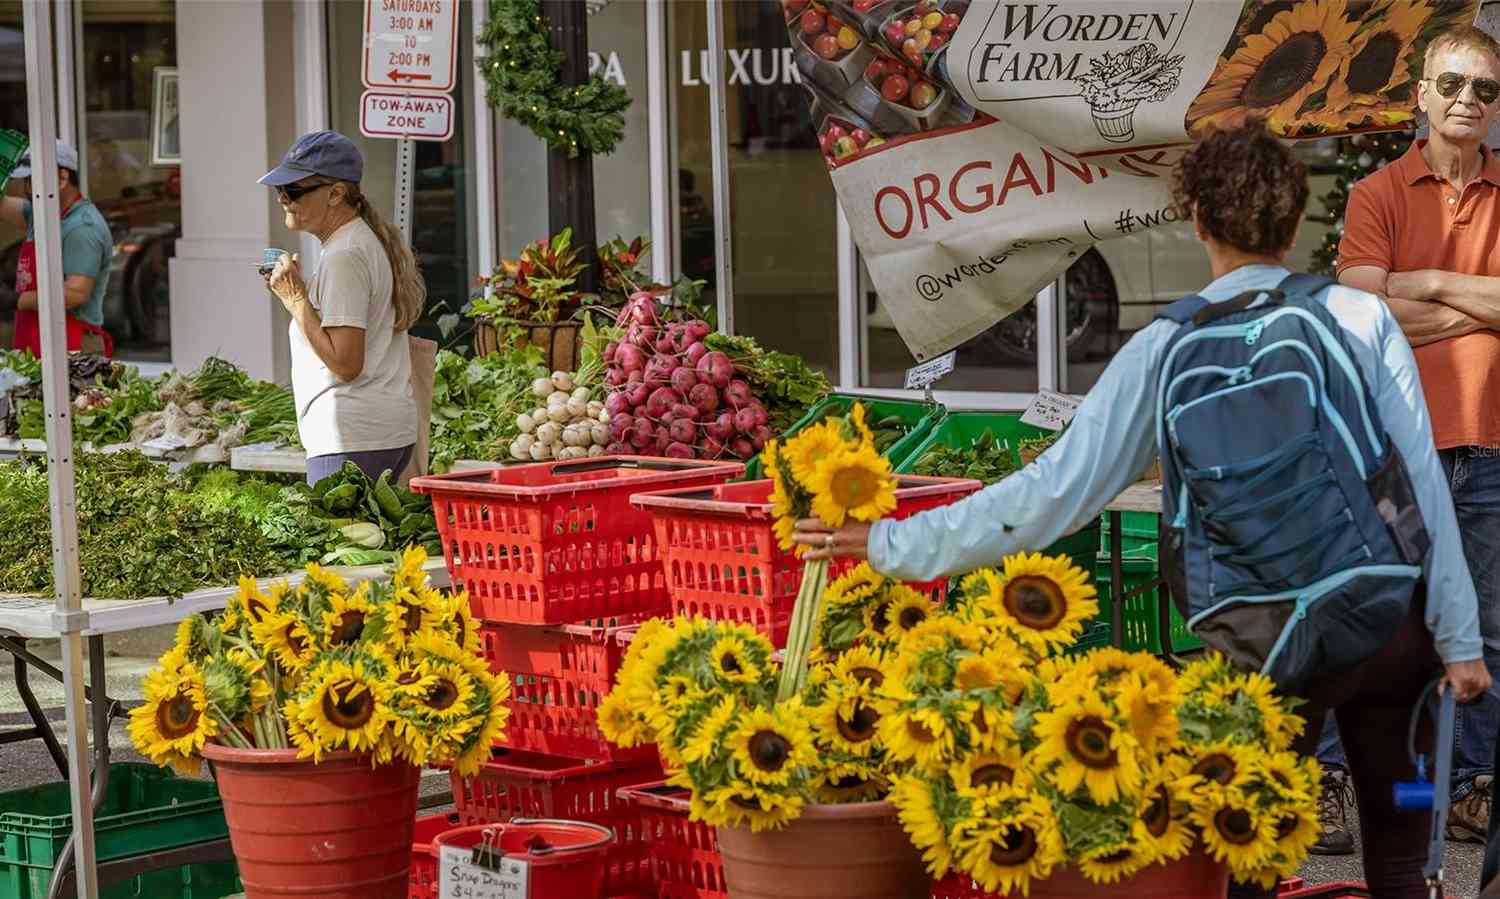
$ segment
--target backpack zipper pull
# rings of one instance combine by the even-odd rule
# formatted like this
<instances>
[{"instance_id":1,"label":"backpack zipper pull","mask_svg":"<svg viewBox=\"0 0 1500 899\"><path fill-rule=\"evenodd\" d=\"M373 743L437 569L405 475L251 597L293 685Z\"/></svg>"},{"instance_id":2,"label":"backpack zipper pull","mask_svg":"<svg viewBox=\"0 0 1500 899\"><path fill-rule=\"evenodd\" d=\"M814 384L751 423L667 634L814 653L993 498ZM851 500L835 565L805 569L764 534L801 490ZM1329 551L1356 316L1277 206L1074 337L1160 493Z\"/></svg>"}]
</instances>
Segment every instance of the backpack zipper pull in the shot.
<instances>
[{"instance_id":1,"label":"backpack zipper pull","mask_svg":"<svg viewBox=\"0 0 1500 899\"><path fill-rule=\"evenodd\" d=\"M1231 372L1226 383L1231 386L1251 380L1252 374L1252 369L1248 366L1241 366Z\"/></svg>"},{"instance_id":2,"label":"backpack zipper pull","mask_svg":"<svg viewBox=\"0 0 1500 899\"><path fill-rule=\"evenodd\" d=\"M1253 346L1259 339L1265 327L1265 321L1257 321L1246 325L1245 330L1244 340L1247 346Z\"/></svg>"}]
</instances>

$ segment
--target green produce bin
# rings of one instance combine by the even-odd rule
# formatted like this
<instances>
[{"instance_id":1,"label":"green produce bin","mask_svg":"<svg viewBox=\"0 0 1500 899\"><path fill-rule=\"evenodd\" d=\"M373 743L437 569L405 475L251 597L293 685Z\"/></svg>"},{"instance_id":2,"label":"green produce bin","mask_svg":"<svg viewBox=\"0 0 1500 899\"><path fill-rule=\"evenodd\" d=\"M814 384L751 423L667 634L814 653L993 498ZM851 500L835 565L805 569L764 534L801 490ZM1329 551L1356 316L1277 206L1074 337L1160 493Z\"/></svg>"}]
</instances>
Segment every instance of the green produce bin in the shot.
<instances>
[{"instance_id":1,"label":"green produce bin","mask_svg":"<svg viewBox=\"0 0 1500 899\"><path fill-rule=\"evenodd\" d=\"M1130 598L1125 604L1122 614L1123 635L1121 645L1125 651L1146 651L1157 655L1164 652L1160 635L1158 601L1167 601L1169 606L1171 648L1174 653L1203 648L1203 642L1190 631L1174 604L1158 593L1148 593ZM1094 578L1100 606L1099 620L1105 624L1107 644L1113 605L1113 595L1110 558L1106 552L1096 556ZM1156 559L1126 557L1122 561L1123 593L1128 593L1159 577Z\"/></svg>"},{"instance_id":2,"label":"green produce bin","mask_svg":"<svg viewBox=\"0 0 1500 899\"><path fill-rule=\"evenodd\" d=\"M892 416L899 416L909 428L908 434L889 447L885 454L897 472L903 471L900 465L925 438L946 413L946 408L941 404L834 393L828 396L812 407L778 439L788 438L831 415L839 416L848 414L854 402L858 401L866 407L866 421L871 424ZM743 480L756 480L764 477L759 455L748 463Z\"/></svg>"},{"instance_id":3,"label":"green produce bin","mask_svg":"<svg viewBox=\"0 0 1500 899\"><path fill-rule=\"evenodd\" d=\"M1051 432L1020 422L1020 413L1008 413L956 412L947 414L905 458L897 467L898 473L912 473L917 463L927 451L936 446L960 449L969 447L989 429L996 440L1009 443L1013 463L1020 468L1019 441L1046 436Z\"/></svg>"},{"instance_id":4,"label":"green produce bin","mask_svg":"<svg viewBox=\"0 0 1500 899\"><path fill-rule=\"evenodd\" d=\"M14 169L25 154L28 146L28 140L25 135L13 130L5 129L0 129L0 191L4 190Z\"/></svg>"},{"instance_id":5,"label":"green produce bin","mask_svg":"<svg viewBox=\"0 0 1500 899\"><path fill-rule=\"evenodd\" d=\"M172 772L136 762L111 765L107 795L95 818L96 854L99 861L108 861L227 837L227 827L216 785L211 781L175 777ZM54 865L72 829L69 784L62 782L0 793L0 897L7 899L44 899ZM230 862L165 869L119 883L100 891L103 899L216 899L239 891L236 869Z\"/></svg>"},{"instance_id":6,"label":"green produce bin","mask_svg":"<svg viewBox=\"0 0 1500 899\"><path fill-rule=\"evenodd\" d=\"M1142 512L1121 512L1121 544L1124 557L1148 558L1152 560L1158 559L1157 549L1159 538L1158 523L1160 517L1159 513ZM1103 513L1101 517L1101 528L1099 552L1105 554L1110 552L1110 538L1109 513Z\"/></svg>"}]
</instances>

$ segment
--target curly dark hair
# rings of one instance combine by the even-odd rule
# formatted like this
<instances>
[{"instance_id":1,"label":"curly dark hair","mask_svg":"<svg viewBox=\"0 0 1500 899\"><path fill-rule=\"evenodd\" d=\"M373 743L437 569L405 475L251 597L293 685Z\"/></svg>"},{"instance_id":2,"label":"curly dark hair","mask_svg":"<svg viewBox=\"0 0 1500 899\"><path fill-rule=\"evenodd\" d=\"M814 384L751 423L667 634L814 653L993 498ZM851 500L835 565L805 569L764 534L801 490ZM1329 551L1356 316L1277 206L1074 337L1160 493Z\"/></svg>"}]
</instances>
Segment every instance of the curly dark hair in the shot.
<instances>
[{"instance_id":1,"label":"curly dark hair","mask_svg":"<svg viewBox=\"0 0 1500 899\"><path fill-rule=\"evenodd\" d=\"M1203 138L1179 160L1172 173L1171 186L1174 204L1182 218L1190 220L1196 210L1198 221L1214 239L1245 252L1278 256L1290 249L1309 196L1306 167L1259 122L1239 128L1212 132Z\"/></svg>"}]
</instances>

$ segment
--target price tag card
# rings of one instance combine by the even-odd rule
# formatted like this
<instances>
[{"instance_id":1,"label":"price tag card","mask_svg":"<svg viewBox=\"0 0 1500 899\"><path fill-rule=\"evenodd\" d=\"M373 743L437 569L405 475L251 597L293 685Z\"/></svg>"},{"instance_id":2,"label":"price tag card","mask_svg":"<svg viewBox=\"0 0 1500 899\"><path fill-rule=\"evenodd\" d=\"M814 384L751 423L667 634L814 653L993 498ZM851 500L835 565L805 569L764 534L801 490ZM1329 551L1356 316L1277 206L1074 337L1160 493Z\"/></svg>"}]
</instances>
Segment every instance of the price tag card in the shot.
<instances>
[{"instance_id":1,"label":"price tag card","mask_svg":"<svg viewBox=\"0 0 1500 899\"><path fill-rule=\"evenodd\" d=\"M906 371L905 389L923 389L934 383L954 370L956 357L956 350L925 362Z\"/></svg>"},{"instance_id":2,"label":"price tag card","mask_svg":"<svg viewBox=\"0 0 1500 899\"><path fill-rule=\"evenodd\" d=\"M1019 420L1023 423L1048 430L1057 431L1063 429L1071 420L1083 398L1049 391L1041 391L1036 394L1027 410Z\"/></svg>"},{"instance_id":3,"label":"price tag card","mask_svg":"<svg viewBox=\"0 0 1500 899\"><path fill-rule=\"evenodd\" d=\"M529 864L522 859L506 857L500 861L500 870L492 870L472 864L473 850L456 847L442 846L439 860L439 896L443 899L530 899L529 884Z\"/></svg>"}]
</instances>

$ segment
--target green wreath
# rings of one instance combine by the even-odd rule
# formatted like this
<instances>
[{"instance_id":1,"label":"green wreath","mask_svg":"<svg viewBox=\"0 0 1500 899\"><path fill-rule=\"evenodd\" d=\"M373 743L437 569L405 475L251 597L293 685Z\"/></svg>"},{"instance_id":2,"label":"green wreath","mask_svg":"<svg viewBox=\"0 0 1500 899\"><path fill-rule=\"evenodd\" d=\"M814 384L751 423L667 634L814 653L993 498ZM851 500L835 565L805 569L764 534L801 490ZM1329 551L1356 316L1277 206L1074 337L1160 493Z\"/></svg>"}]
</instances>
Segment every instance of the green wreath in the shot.
<instances>
[{"instance_id":1,"label":"green wreath","mask_svg":"<svg viewBox=\"0 0 1500 899\"><path fill-rule=\"evenodd\" d=\"M632 102L625 90L594 75L586 84L571 86L561 83L560 73L565 55L552 47L538 0L490 0L488 23L476 43L489 52L477 60L487 86L488 101L508 117L520 122L553 147L575 158L582 151L597 155L609 154L624 136L623 112Z\"/></svg>"}]
</instances>

